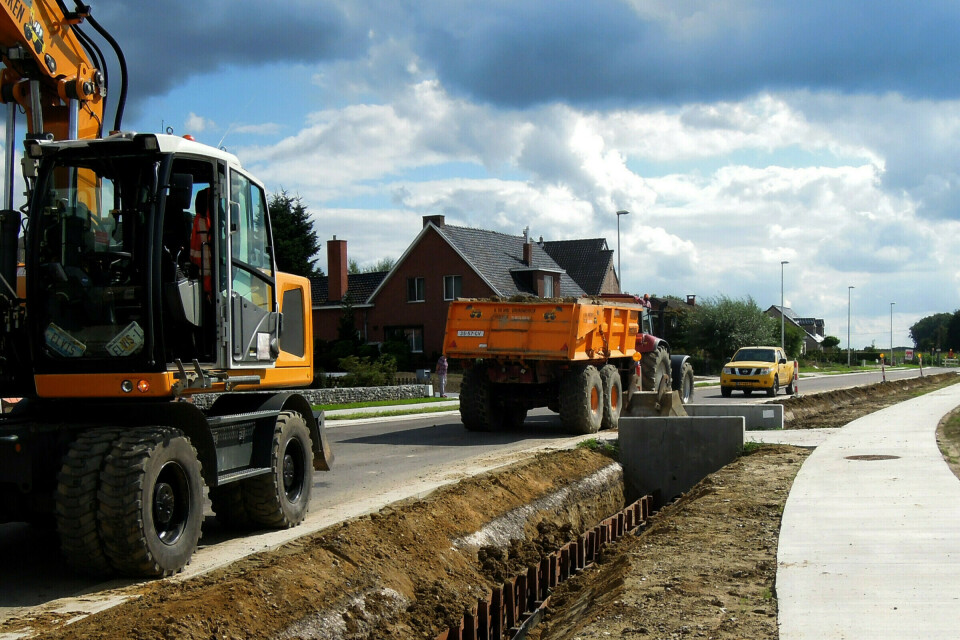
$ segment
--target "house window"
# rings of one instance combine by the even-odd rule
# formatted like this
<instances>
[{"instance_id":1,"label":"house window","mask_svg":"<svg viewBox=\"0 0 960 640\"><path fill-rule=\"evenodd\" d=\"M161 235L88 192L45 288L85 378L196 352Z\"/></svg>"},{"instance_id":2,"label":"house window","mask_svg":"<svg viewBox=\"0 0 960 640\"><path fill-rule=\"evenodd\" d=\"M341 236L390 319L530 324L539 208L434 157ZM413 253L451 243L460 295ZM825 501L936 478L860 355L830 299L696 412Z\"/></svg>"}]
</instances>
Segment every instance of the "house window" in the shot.
<instances>
[{"instance_id":1,"label":"house window","mask_svg":"<svg viewBox=\"0 0 960 640\"><path fill-rule=\"evenodd\" d=\"M554 297L554 279L552 275L546 275L543 279L543 298L550 298Z\"/></svg>"},{"instance_id":2,"label":"house window","mask_svg":"<svg viewBox=\"0 0 960 640\"><path fill-rule=\"evenodd\" d=\"M423 277L407 278L407 288L408 286L407 298L408 302L421 302L425 300L424 282L425 282Z\"/></svg>"},{"instance_id":3,"label":"house window","mask_svg":"<svg viewBox=\"0 0 960 640\"><path fill-rule=\"evenodd\" d=\"M423 353L423 328L418 327L404 329L404 335L410 347L412 353Z\"/></svg>"},{"instance_id":4,"label":"house window","mask_svg":"<svg viewBox=\"0 0 960 640\"><path fill-rule=\"evenodd\" d=\"M454 300L462 296L462 277L458 275L449 275L444 277L444 300Z\"/></svg>"},{"instance_id":5,"label":"house window","mask_svg":"<svg viewBox=\"0 0 960 640\"><path fill-rule=\"evenodd\" d=\"M423 353L423 329L421 325L415 327L385 327L385 333L387 340L402 340L407 343L412 353Z\"/></svg>"}]
</instances>

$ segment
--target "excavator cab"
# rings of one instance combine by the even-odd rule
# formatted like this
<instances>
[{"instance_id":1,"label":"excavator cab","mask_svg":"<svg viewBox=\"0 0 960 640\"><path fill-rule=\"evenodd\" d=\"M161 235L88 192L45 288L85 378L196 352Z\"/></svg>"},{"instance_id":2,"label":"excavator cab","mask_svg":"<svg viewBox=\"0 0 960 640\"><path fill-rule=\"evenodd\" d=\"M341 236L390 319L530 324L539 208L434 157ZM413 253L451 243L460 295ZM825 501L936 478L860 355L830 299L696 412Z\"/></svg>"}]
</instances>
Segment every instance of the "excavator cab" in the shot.
<instances>
[{"instance_id":1,"label":"excavator cab","mask_svg":"<svg viewBox=\"0 0 960 640\"><path fill-rule=\"evenodd\" d=\"M177 372L184 385L192 380L186 370L196 372L200 380L241 370L271 368L279 356L281 322L272 242L264 188L241 170L231 155L173 136L121 135L100 142L32 142L27 145L29 162L37 163L34 196L29 208L26 234L28 323L35 372L40 375L118 372ZM47 389L48 394L61 397L64 389ZM202 240L195 237L199 227L205 227ZM38 394L45 394L38 380Z\"/></svg>"}]
</instances>

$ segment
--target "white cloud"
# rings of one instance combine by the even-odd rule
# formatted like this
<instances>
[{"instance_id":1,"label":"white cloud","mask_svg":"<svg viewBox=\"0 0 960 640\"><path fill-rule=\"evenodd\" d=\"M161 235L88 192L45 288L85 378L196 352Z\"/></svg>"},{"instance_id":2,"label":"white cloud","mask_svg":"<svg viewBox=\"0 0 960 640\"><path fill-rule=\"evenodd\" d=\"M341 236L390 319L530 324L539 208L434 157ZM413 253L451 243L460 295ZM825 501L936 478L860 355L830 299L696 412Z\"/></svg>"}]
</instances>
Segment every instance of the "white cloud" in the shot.
<instances>
[{"instance_id":1,"label":"white cloud","mask_svg":"<svg viewBox=\"0 0 960 640\"><path fill-rule=\"evenodd\" d=\"M185 130L193 134L198 134L216 128L215 122L211 120L196 114L197 113L190 112L184 124Z\"/></svg>"}]
</instances>

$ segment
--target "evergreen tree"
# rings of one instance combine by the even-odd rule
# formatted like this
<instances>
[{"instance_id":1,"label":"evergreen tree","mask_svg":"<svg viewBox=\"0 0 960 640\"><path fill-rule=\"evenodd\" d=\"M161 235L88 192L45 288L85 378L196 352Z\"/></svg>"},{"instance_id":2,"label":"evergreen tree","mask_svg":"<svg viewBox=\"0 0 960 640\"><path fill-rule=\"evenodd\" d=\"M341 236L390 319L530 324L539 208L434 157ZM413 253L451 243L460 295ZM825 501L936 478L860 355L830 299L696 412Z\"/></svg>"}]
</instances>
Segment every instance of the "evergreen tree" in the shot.
<instances>
[{"instance_id":1,"label":"evergreen tree","mask_svg":"<svg viewBox=\"0 0 960 640\"><path fill-rule=\"evenodd\" d=\"M268 205L272 223L274 246L278 269L284 272L307 277L324 275L322 271L315 263L321 247L317 234L312 225L307 209L300 196L290 197L286 191L281 189L279 193L273 194Z\"/></svg>"}]
</instances>

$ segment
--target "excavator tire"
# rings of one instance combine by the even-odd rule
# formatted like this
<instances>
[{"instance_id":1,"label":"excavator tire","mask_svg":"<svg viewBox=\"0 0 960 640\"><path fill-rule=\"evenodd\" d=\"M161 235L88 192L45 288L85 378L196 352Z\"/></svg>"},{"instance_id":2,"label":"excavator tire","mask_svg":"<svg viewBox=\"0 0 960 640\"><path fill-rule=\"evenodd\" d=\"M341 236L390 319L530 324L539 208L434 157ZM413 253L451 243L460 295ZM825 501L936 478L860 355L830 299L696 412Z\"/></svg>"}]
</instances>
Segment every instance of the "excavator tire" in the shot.
<instances>
[{"instance_id":1,"label":"excavator tire","mask_svg":"<svg viewBox=\"0 0 960 640\"><path fill-rule=\"evenodd\" d=\"M243 496L247 513L256 524L277 528L289 528L302 522L308 510L313 478L313 452L309 432L301 415L295 412L283 412L278 416L274 431L271 459L271 473L256 476L246 481L243 487Z\"/></svg>"},{"instance_id":2,"label":"excavator tire","mask_svg":"<svg viewBox=\"0 0 960 640\"><path fill-rule=\"evenodd\" d=\"M658 347L655 351L648 353L644 353L641 360L642 388L643 391L658 391L657 387L665 374L668 381L671 380L671 368L669 352L664 347Z\"/></svg>"},{"instance_id":3,"label":"excavator tire","mask_svg":"<svg viewBox=\"0 0 960 640\"><path fill-rule=\"evenodd\" d=\"M694 396L695 383L693 367L689 362L685 362L681 368L680 387L678 390L680 399L684 405L692 401Z\"/></svg>"},{"instance_id":4,"label":"excavator tire","mask_svg":"<svg viewBox=\"0 0 960 640\"><path fill-rule=\"evenodd\" d=\"M461 384L460 395L460 410L461 420L465 428L470 431L490 431L502 429L503 423L503 408L495 401L492 386L484 370L474 367L465 371Z\"/></svg>"},{"instance_id":5,"label":"excavator tire","mask_svg":"<svg viewBox=\"0 0 960 640\"><path fill-rule=\"evenodd\" d=\"M179 572L189 561L200 537L203 518L203 481L196 451L189 440L180 430L166 427L144 427L127 430L115 440L112 450L106 457L101 479L99 498L99 517L105 551L114 569L126 575L162 577Z\"/></svg>"},{"instance_id":6,"label":"excavator tire","mask_svg":"<svg viewBox=\"0 0 960 640\"><path fill-rule=\"evenodd\" d=\"M599 372L602 384L603 394L603 415L600 429L605 430L617 427L623 406L623 395L622 382L619 371L614 365L608 364L601 368Z\"/></svg>"},{"instance_id":7,"label":"excavator tire","mask_svg":"<svg viewBox=\"0 0 960 640\"><path fill-rule=\"evenodd\" d=\"M589 434L596 433L600 428L603 417L603 386L600 375L594 366L588 365L581 370L568 372L561 381L560 406L560 419L565 428L576 433Z\"/></svg>"},{"instance_id":8,"label":"excavator tire","mask_svg":"<svg viewBox=\"0 0 960 640\"><path fill-rule=\"evenodd\" d=\"M100 487L100 477L106 457L121 431L115 428L97 428L81 433L70 446L62 464L55 496L55 515L62 553L68 565L77 572L100 577L112 574L113 569L105 552L98 521L98 494Z\"/></svg>"},{"instance_id":9,"label":"excavator tire","mask_svg":"<svg viewBox=\"0 0 960 640\"><path fill-rule=\"evenodd\" d=\"M250 528L253 522L246 509L244 495L244 487L245 481L238 481L228 484L210 488L209 495L214 513L218 522L225 527L240 530Z\"/></svg>"}]
</instances>

